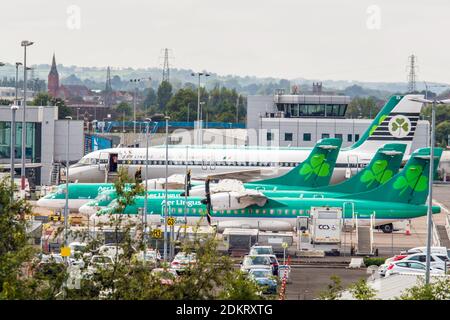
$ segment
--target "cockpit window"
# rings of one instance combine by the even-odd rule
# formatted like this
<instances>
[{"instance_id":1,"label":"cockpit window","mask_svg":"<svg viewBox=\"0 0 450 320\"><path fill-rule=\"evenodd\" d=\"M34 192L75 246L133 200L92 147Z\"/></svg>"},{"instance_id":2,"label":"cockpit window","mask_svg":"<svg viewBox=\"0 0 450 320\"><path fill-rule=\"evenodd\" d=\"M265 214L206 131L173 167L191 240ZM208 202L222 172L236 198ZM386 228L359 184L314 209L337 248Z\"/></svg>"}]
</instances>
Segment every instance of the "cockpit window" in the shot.
<instances>
[{"instance_id":1,"label":"cockpit window","mask_svg":"<svg viewBox=\"0 0 450 320\"><path fill-rule=\"evenodd\" d=\"M97 199L99 203L100 202L105 201L110 201L111 199L110 194L108 193L104 193L106 194L102 194L98 195Z\"/></svg>"},{"instance_id":2,"label":"cockpit window","mask_svg":"<svg viewBox=\"0 0 450 320\"><path fill-rule=\"evenodd\" d=\"M60 186L59 186L57 190L57 194L65 194L66 188L66 186L64 185Z\"/></svg>"},{"instance_id":3,"label":"cockpit window","mask_svg":"<svg viewBox=\"0 0 450 320\"><path fill-rule=\"evenodd\" d=\"M80 159L78 163L80 164L87 165L95 165L97 161L97 159L95 158L88 157L84 157Z\"/></svg>"}]
</instances>

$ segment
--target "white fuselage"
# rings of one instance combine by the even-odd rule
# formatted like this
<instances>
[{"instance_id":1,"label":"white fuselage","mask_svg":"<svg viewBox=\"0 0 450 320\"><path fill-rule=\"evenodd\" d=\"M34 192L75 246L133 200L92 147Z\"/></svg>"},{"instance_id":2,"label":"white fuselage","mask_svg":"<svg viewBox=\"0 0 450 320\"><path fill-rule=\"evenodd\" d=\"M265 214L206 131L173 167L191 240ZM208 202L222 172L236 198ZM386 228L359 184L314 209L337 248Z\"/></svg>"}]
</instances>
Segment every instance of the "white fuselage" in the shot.
<instances>
[{"instance_id":1,"label":"white fuselage","mask_svg":"<svg viewBox=\"0 0 450 320\"><path fill-rule=\"evenodd\" d=\"M219 232L221 232L226 228L240 228L257 229L267 231L294 231L297 225L297 218L279 218L281 217L272 218L254 217L256 218L242 217L211 217L212 225L216 226ZM187 225L192 226L200 225L204 226L209 225L205 216L187 216ZM148 224L164 226L164 216L157 214L150 214L147 217ZM107 223L109 220L109 215L99 216L93 214L90 218L94 224L103 223ZM376 226L392 223L401 220L399 219L375 219L374 224ZM358 224L362 226L370 226L370 219L366 218L358 218ZM126 216L134 222L139 222L142 218L140 215ZM177 216L175 224L178 225L185 225L184 217Z\"/></svg>"},{"instance_id":2,"label":"white fuselage","mask_svg":"<svg viewBox=\"0 0 450 320\"><path fill-rule=\"evenodd\" d=\"M183 147L170 147L168 154L168 175L179 174L185 174L187 168L191 170L193 176L204 176L212 174L220 174L250 170L261 170L265 176L256 178L264 178L280 176L293 168L308 157L312 149L308 148L259 148L255 147L233 148L189 146L189 148ZM109 167L107 162L108 154L118 154L118 168L126 167L130 176L134 175L139 166L142 170L142 179L145 179L145 163L146 155L145 148L114 148L93 152L82 158L84 164L80 163L69 168L70 181L87 182L105 182L105 168ZM335 183L344 180L346 171L351 170L354 174L359 167L363 167L369 163L374 153L370 152L365 153L357 149L349 149L340 151L336 164L331 183ZM164 147L149 147L147 179L164 177L166 168L165 161L166 156ZM100 157L104 163L98 164Z\"/></svg>"}]
</instances>

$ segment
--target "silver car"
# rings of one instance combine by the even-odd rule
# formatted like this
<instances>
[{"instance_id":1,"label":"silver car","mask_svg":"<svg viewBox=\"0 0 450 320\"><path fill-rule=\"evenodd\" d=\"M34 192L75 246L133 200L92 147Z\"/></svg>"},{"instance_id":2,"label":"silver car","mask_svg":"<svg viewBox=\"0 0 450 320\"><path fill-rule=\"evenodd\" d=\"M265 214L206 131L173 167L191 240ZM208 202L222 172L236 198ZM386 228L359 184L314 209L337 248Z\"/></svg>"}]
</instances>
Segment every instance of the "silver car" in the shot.
<instances>
[{"instance_id":1,"label":"silver car","mask_svg":"<svg viewBox=\"0 0 450 320\"><path fill-rule=\"evenodd\" d=\"M273 269L271 261L269 257L268 256L258 255L246 255L243 260L240 270L245 273L246 273L251 269L268 269L272 271L273 273Z\"/></svg>"}]
</instances>

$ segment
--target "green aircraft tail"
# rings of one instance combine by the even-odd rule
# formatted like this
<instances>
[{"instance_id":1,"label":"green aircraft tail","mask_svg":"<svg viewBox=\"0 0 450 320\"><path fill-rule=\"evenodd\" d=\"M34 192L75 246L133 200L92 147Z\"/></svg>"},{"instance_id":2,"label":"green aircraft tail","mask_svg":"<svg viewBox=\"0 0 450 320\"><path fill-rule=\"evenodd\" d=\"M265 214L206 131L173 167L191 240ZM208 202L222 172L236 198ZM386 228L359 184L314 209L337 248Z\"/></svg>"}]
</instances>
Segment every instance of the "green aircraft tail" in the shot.
<instances>
[{"instance_id":1,"label":"green aircraft tail","mask_svg":"<svg viewBox=\"0 0 450 320\"><path fill-rule=\"evenodd\" d=\"M282 176L270 179L253 182L256 184L267 184L278 185L295 186L301 188L312 188L329 185L342 142L342 139L331 138L327 138L318 141L313 149L307 159Z\"/></svg>"},{"instance_id":2,"label":"green aircraft tail","mask_svg":"<svg viewBox=\"0 0 450 320\"><path fill-rule=\"evenodd\" d=\"M359 193L368 191L374 189L390 180L393 176L397 174L400 168L404 153L406 149L406 144L396 144L386 144L378 150L370 162L365 168L349 179L341 183L316 189L316 191L344 193Z\"/></svg>"},{"instance_id":3,"label":"green aircraft tail","mask_svg":"<svg viewBox=\"0 0 450 320\"><path fill-rule=\"evenodd\" d=\"M393 202L397 202L420 205L425 204L429 191L430 148L422 148L416 150L411 156L404 169L386 183L370 191L351 196L352 199L360 199ZM434 153L434 175L436 174L439 161L443 151L442 148L435 148Z\"/></svg>"}]
</instances>

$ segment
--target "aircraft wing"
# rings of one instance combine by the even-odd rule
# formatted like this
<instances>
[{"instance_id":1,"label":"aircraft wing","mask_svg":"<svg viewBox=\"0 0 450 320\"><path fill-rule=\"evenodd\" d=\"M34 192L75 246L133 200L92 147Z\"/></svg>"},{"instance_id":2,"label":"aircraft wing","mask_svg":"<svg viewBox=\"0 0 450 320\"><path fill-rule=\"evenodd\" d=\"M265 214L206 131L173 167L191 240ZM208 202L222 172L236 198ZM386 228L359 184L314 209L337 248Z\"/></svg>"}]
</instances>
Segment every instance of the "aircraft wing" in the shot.
<instances>
[{"instance_id":1,"label":"aircraft wing","mask_svg":"<svg viewBox=\"0 0 450 320\"><path fill-rule=\"evenodd\" d=\"M242 191L223 192L217 193L211 195L211 200L212 206L214 210L231 210L242 209L248 207L252 205L264 206L267 201L267 197L259 191L255 190L246 190Z\"/></svg>"},{"instance_id":2,"label":"aircraft wing","mask_svg":"<svg viewBox=\"0 0 450 320\"><path fill-rule=\"evenodd\" d=\"M267 197L263 194L260 192L256 190L246 190L244 191L239 193L239 195L235 198L239 201L238 202L244 205L247 207L255 204L261 207L265 205L267 201Z\"/></svg>"},{"instance_id":3,"label":"aircraft wing","mask_svg":"<svg viewBox=\"0 0 450 320\"><path fill-rule=\"evenodd\" d=\"M28 168L37 168L42 167L42 163L25 163L25 167ZM11 169L11 165L10 163L0 164L0 169ZM22 164L18 163L15 163L15 168L21 167L19 166Z\"/></svg>"},{"instance_id":4,"label":"aircraft wing","mask_svg":"<svg viewBox=\"0 0 450 320\"><path fill-rule=\"evenodd\" d=\"M192 179L201 180L206 180L207 177L209 177L213 180L220 180L227 179L238 180L242 182L248 182L262 179L275 174L275 169L251 169L249 170L233 171L221 173L211 173L203 175L196 176Z\"/></svg>"}]
</instances>

